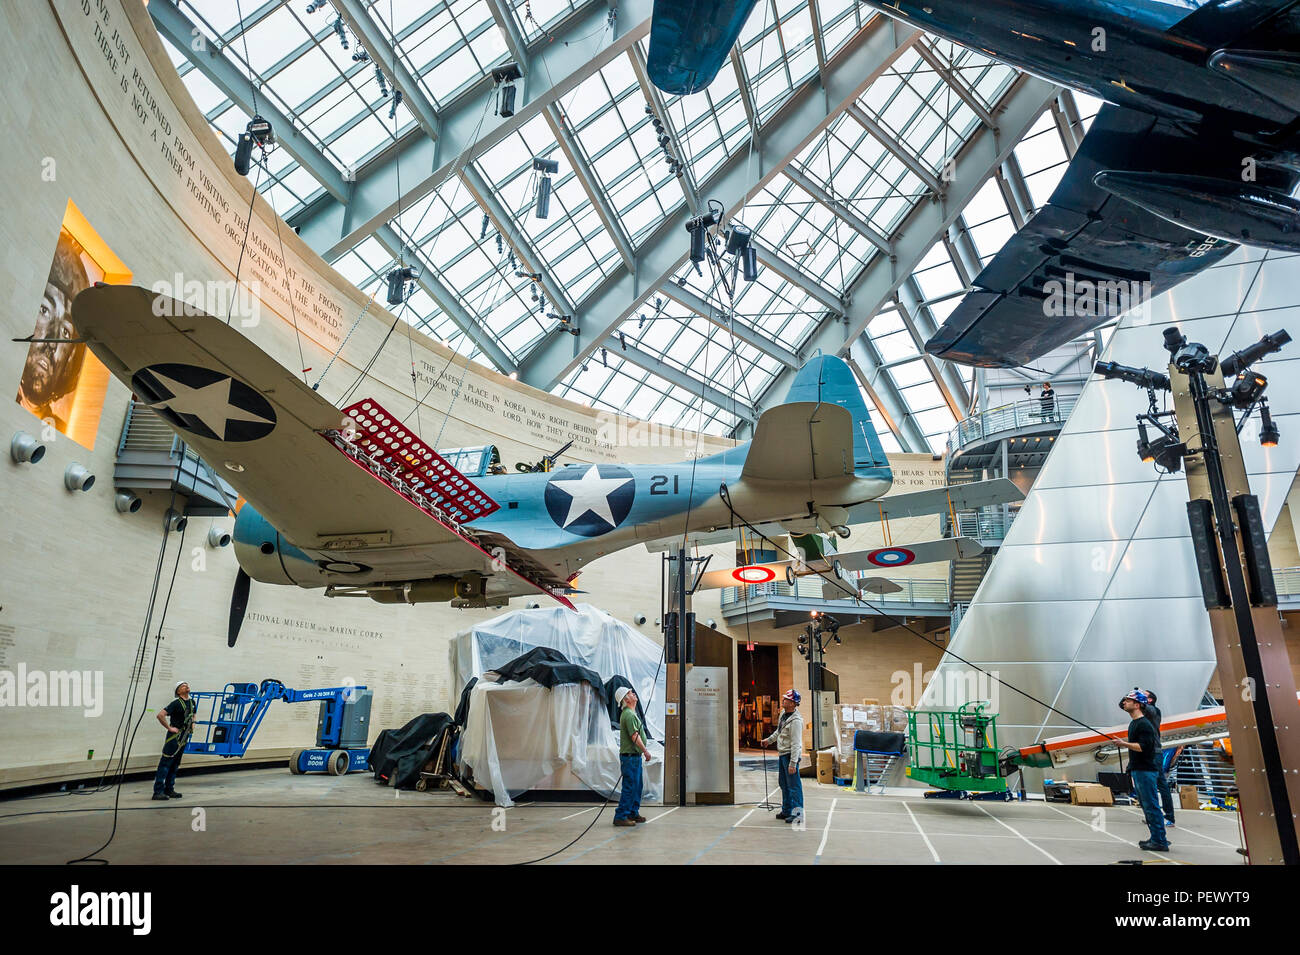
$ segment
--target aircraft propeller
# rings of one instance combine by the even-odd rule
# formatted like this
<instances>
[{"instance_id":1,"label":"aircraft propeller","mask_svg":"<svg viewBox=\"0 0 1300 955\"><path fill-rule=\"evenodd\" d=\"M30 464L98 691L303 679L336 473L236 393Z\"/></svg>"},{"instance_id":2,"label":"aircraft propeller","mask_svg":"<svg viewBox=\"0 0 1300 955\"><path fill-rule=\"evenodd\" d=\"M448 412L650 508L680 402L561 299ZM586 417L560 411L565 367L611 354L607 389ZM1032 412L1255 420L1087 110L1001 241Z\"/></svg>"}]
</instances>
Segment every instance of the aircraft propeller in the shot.
<instances>
[{"instance_id":1,"label":"aircraft propeller","mask_svg":"<svg viewBox=\"0 0 1300 955\"><path fill-rule=\"evenodd\" d=\"M251 584L251 578L241 567L238 571L232 592L230 610L228 632L228 647L233 648L237 641L247 608Z\"/></svg>"}]
</instances>

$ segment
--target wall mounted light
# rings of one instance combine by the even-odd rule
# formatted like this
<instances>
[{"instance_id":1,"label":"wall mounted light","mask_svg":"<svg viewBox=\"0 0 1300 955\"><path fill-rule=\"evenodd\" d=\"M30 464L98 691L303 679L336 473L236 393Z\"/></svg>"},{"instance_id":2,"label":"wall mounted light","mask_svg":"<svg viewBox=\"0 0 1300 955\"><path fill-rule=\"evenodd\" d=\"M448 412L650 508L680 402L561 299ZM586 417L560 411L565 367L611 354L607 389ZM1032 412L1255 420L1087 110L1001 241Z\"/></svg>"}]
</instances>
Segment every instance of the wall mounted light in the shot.
<instances>
[{"instance_id":1,"label":"wall mounted light","mask_svg":"<svg viewBox=\"0 0 1300 955\"><path fill-rule=\"evenodd\" d=\"M78 463L70 463L66 469L64 475L64 485L70 491L81 491L85 492L91 490L95 482L95 477L88 469Z\"/></svg>"},{"instance_id":2,"label":"wall mounted light","mask_svg":"<svg viewBox=\"0 0 1300 955\"><path fill-rule=\"evenodd\" d=\"M118 490L114 497L114 505L116 510L120 513L135 513L140 510L142 503L141 499L128 490Z\"/></svg>"},{"instance_id":3,"label":"wall mounted light","mask_svg":"<svg viewBox=\"0 0 1300 955\"><path fill-rule=\"evenodd\" d=\"M183 514L174 510L169 508L166 512L165 517L166 526L169 531L178 532L183 531L186 527L189 519Z\"/></svg>"},{"instance_id":4,"label":"wall mounted light","mask_svg":"<svg viewBox=\"0 0 1300 955\"><path fill-rule=\"evenodd\" d=\"M45 451L45 446L27 432L21 431L15 433L11 441L11 457L15 463L27 463L36 464L43 458Z\"/></svg>"},{"instance_id":5,"label":"wall mounted light","mask_svg":"<svg viewBox=\"0 0 1300 955\"><path fill-rule=\"evenodd\" d=\"M231 543L231 535L223 528L217 525L213 525L209 530L207 537L207 545L212 548L223 548L227 546Z\"/></svg>"}]
</instances>

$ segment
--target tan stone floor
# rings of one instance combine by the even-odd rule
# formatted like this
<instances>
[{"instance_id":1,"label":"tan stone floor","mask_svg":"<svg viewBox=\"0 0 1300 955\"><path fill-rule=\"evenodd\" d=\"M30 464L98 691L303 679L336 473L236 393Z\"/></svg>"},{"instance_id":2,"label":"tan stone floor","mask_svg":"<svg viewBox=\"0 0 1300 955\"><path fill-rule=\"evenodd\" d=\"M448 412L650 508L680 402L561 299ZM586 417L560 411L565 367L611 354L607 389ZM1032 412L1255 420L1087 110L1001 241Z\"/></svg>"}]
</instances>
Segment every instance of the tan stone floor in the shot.
<instances>
[{"instance_id":1,"label":"tan stone floor","mask_svg":"<svg viewBox=\"0 0 1300 955\"><path fill-rule=\"evenodd\" d=\"M524 801L509 810L446 793L399 792L377 786L367 773L344 777L292 776L283 770L259 769L180 777L181 800L152 803L148 781L123 786L117 834L102 856L117 864L250 863L510 864L537 859L578 841L546 861L551 864L904 864L1080 865L1137 859L1164 864L1241 865L1237 819L1233 813L1179 812L1170 854L1142 853L1135 844L1147 834L1139 809L1127 807L1093 808L1050 804L927 800L919 790L892 790L886 795L861 794L805 779L806 827L795 830L753 804L763 797L763 773L737 765L738 805L713 807L642 806L649 823L628 829L612 827L613 805ZM92 851L109 836L113 793L91 795L48 795L0 801L0 864L60 863Z\"/></svg>"}]
</instances>

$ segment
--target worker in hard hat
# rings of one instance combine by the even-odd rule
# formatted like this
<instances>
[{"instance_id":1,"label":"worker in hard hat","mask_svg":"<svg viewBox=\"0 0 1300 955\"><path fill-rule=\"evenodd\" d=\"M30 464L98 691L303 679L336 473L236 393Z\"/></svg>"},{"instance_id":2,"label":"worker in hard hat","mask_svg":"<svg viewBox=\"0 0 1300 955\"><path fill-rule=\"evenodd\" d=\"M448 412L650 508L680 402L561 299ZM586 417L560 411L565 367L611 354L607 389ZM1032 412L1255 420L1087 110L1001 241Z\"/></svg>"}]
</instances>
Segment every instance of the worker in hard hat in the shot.
<instances>
[{"instance_id":1,"label":"worker in hard hat","mask_svg":"<svg viewBox=\"0 0 1300 955\"><path fill-rule=\"evenodd\" d=\"M639 811L643 785L642 758L648 763L651 759L651 754L645 744L645 728L637 712L638 695L630 687L620 687L614 691L614 699L621 708L620 717L620 750L621 790L619 802L615 812L613 824L619 827L633 827L648 820Z\"/></svg>"},{"instance_id":2,"label":"worker in hard hat","mask_svg":"<svg viewBox=\"0 0 1300 955\"><path fill-rule=\"evenodd\" d=\"M1159 770L1161 745L1158 732L1145 711L1151 700L1143 691L1135 688L1120 700L1119 705L1131 717L1126 740L1115 740L1119 746L1130 751L1129 771L1150 832L1150 838L1139 842L1139 849L1164 852L1169 850L1164 817L1160 805L1157 776Z\"/></svg>"},{"instance_id":3,"label":"worker in hard hat","mask_svg":"<svg viewBox=\"0 0 1300 955\"><path fill-rule=\"evenodd\" d=\"M174 688L175 698L165 707L156 713L157 720L167 730L161 758L156 772L152 799L161 801L180 798L182 794L175 790L175 778L187 743L192 733L196 704L191 698L189 684L181 680Z\"/></svg>"},{"instance_id":4,"label":"worker in hard hat","mask_svg":"<svg viewBox=\"0 0 1300 955\"><path fill-rule=\"evenodd\" d=\"M778 780L782 795L781 811L775 817L788 823L797 818L802 818L804 812L802 787L799 770L802 754L804 720L798 709L802 697L795 689L789 689L781 698L782 711L776 731L761 741L763 748L774 743L778 752Z\"/></svg>"}]
</instances>

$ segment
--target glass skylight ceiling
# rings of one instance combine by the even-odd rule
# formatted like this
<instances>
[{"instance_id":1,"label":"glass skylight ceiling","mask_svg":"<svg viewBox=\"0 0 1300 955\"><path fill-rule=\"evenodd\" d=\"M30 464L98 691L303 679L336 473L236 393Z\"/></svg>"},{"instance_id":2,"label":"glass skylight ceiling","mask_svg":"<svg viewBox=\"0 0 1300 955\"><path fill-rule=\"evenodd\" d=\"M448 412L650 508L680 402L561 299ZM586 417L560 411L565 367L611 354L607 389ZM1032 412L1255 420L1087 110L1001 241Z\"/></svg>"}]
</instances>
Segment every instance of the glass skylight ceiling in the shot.
<instances>
[{"instance_id":1,"label":"glass skylight ceiling","mask_svg":"<svg viewBox=\"0 0 1300 955\"><path fill-rule=\"evenodd\" d=\"M635 270L665 218L695 199L724 165L752 159L751 126L779 121L782 106L868 29L875 16L852 0L764 0L754 11L732 57L706 91L686 97L666 97L647 84L644 37L543 108L430 192L410 193L421 172L401 166L404 197L387 237L361 236L333 262L344 276L382 300L383 275L395 265L394 237L418 249L423 265L439 280L415 292L401 317L483 364L513 372L556 333L557 316L585 316L584 303L605 284ZM737 285L734 303L709 274L680 268L673 289L643 287L638 309L615 330L613 345L596 351L554 388L555 394L668 425L726 435L779 398L766 392L859 278L885 254L880 250L944 171L944 165L982 126L966 96L992 112L1016 76L1014 70L945 42L923 37L926 56L911 46L749 200L728 213L752 228L764 253L757 282ZM426 135L416 116L491 115L495 101L486 75L522 45L545 70L540 51L557 42L589 61L612 42L604 0L338 0L308 15L305 1L242 0L244 30L231 0L179 0L179 12L246 78L256 79L258 100L284 116L341 179L363 179L390 146ZM939 364L922 357L923 339L892 306L873 318L866 334L880 361L871 389L899 396L930 447L888 433L877 414L886 448L939 452L956 418L936 378ZM230 149L249 119L249 87L222 87L170 44L168 50L197 104ZM335 199L313 173L280 147L258 186L290 222ZM1049 112L1015 151L1034 205L1044 202L1065 168L1065 145ZM947 245L938 240L912 277L930 317L940 324L957 304L965 282ZM1016 228L999 187L990 179L966 208L962 223L982 262L989 259ZM350 27L357 19L385 44L378 54L391 88L392 36L400 65L417 81L392 119L373 63L352 59L363 43ZM548 219L536 219L534 157L558 160ZM674 176L660 148L647 104L666 125L676 155L688 161L685 177ZM564 78L543 73L525 78L544 89ZM713 322L677 299L711 305ZM335 26L340 14L349 49L344 50ZM724 327L729 319L743 328L737 339ZM454 289L455 304L434 299Z\"/></svg>"}]
</instances>

